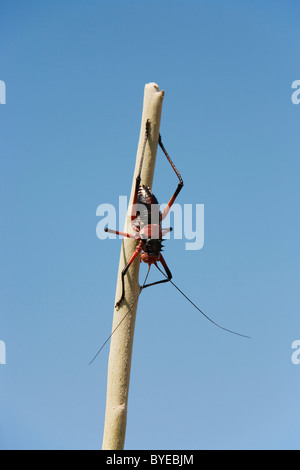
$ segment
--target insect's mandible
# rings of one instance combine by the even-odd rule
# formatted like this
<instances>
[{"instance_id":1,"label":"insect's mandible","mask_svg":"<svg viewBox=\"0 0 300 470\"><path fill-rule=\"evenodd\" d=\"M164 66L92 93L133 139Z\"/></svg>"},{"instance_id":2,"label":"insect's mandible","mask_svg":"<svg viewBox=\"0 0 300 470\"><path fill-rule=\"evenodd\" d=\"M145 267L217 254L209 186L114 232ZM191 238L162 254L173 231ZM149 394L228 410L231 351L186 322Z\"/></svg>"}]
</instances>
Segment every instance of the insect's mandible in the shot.
<instances>
[{"instance_id":1,"label":"insect's mandible","mask_svg":"<svg viewBox=\"0 0 300 470\"><path fill-rule=\"evenodd\" d=\"M147 287L171 281L172 275L161 252L163 246L162 244L164 235L172 230L172 228L162 228L162 221L164 220L183 186L183 181L180 174L174 164L167 152L162 142L160 134L158 143L178 178L179 182L175 191L164 210L160 212L157 199L148 186L141 185L141 175L146 144L149 137L150 127L150 120L146 121L145 138L140 162L139 171L136 180L135 188L131 213L131 223L133 228L136 233L132 234L113 230L105 227L105 231L126 237L135 239L139 241L137 247L122 271L122 291L121 296L116 304L116 308L120 306L125 297L125 287L124 278L130 266L139 254L142 261L146 263L149 267L153 264L157 267L157 263L161 263L164 269L166 278L152 283L143 285L143 289ZM158 210L158 216L154 218L156 223L152 223L153 215L156 211L152 209L154 205Z\"/></svg>"}]
</instances>

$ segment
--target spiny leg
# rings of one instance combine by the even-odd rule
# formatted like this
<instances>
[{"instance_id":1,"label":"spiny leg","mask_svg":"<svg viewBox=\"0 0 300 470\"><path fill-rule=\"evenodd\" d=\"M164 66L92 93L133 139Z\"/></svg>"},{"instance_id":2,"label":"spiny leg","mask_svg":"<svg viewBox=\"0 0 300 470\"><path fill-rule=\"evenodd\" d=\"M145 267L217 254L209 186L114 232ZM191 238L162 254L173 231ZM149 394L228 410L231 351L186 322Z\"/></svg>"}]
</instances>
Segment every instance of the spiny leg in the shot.
<instances>
[{"instance_id":1,"label":"spiny leg","mask_svg":"<svg viewBox=\"0 0 300 470\"><path fill-rule=\"evenodd\" d=\"M124 278L130 266L142 250L143 243L141 240L139 244L136 248L134 252L130 258L128 262L122 271L121 275L122 285L122 291L121 296L119 300L116 304L115 307L119 307L121 303L124 299L125 295L125 287Z\"/></svg>"},{"instance_id":2,"label":"spiny leg","mask_svg":"<svg viewBox=\"0 0 300 470\"><path fill-rule=\"evenodd\" d=\"M162 214L162 221L166 217L170 209L183 186L183 181L181 176L167 152L163 144L161 139L161 135L159 135L159 139L158 142L161 148L170 164L177 176L179 180L179 182L177 188L175 192L168 203Z\"/></svg>"},{"instance_id":3,"label":"spiny leg","mask_svg":"<svg viewBox=\"0 0 300 470\"><path fill-rule=\"evenodd\" d=\"M145 150L147 141L149 136L150 124L150 122L149 118L146 122L145 135L144 140L141 157L140 162L138 176L137 174L136 181L135 190L133 200L131 215L131 221L133 221L137 216L135 209L136 203L137 205L138 193L141 181L141 175L144 157Z\"/></svg>"},{"instance_id":4,"label":"spiny leg","mask_svg":"<svg viewBox=\"0 0 300 470\"><path fill-rule=\"evenodd\" d=\"M136 239L138 235L139 234L131 234L124 232L119 231L111 229L110 229L107 227L105 227L104 231L110 233L129 238L133 238Z\"/></svg>"}]
</instances>

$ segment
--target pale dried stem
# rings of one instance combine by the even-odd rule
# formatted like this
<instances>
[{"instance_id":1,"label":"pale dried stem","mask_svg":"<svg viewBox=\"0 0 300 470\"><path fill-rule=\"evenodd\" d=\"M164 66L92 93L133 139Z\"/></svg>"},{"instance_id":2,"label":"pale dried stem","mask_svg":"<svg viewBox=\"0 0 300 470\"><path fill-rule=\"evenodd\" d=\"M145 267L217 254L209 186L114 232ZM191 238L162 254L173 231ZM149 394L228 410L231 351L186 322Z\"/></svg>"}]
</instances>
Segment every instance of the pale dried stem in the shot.
<instances>
[{"instance_id":1,"label":"pale dried stem","mask_svg":"<svg viewBox=\"0 0 300 470\"><path fill-rule=\"evenodd\" d=\"M125 282L125 299L120 308L114 310L112 332L116 328L131 306L135 303L130 312L114 333L111 339L108 369L106 407L105 423L102 450L122 450L124 446L127 416L127 409L132 351L137 304L136 300L140 291L139 280L139 270L140 262L138 257L127 272ZM145 85L141 128L132 187L128 214L129 216L141 154L145 136L145 129L146 121L150 119L150 134L145 151L141 178L142 184L152 187L156 156L162 106L164 94L154 82ZM121 293L121 272L135 249L137 242L131 239L125 238L122 243L117 283L115 304L120 297Z\"/></svg>"}]
</instances>

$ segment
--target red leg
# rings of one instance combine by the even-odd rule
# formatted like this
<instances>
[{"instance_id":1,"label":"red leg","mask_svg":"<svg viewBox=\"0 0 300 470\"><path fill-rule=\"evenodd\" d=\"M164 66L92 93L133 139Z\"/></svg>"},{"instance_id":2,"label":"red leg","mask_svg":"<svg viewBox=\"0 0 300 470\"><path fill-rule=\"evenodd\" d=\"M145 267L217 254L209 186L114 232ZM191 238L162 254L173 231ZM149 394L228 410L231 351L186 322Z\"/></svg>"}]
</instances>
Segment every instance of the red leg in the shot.
<instances>
[{"instance_id":1,"label":"red leg","mask_svg":"<svg viewBox=\"0 0 300 470\"><path fill-rule=\"evenodd\" d=\"M179 183L175 192L170 200L167 205L162 214L162 221L166 217L170 209L183 186L183 181L180 174L174 164L167 152L161 140L161 136L159 134L159 140L158 142L161 148L178 178L179 179Z\"/></svg>"},{"instance_id":2,"label":"red leg","mask_svg":"<svg viewBox=\"0 0 300 470\"><path fill-rule=\"evenodd\" d=\"M167 233L171 232L173 229L174 228L170 227L168 228L162 229L162 237Z\"/></svg>"},{"instance_id":3,"label":"red leg","mask_svg":"<svg viewBox=\"0 0 300 470\"><path fill-rule=\"evenodd\" d=\"M139 254L142 250L143 243L141 240L139 244L136 248L134 252L126 265L122 271L121 275L122 285L122 292L121 296L119 300L116 304L116 305L114 306L119 307L121 303L124 299L125 295L125 289L124 278L126 274L128 269L135 259Z\"/></svg>"},{"instance_id":4,"label":"red leg","mask_svg":"<svg viewBox=\"0 0 300 470\"><path fill-rule=\"evenodd\" d=\"M125 237L129 238L133 238L135 239L140 236L137 234L131 234L115 230L110 229L106 227L104 230L106 232L116 234Z\"/></svg>"}]
</instances>

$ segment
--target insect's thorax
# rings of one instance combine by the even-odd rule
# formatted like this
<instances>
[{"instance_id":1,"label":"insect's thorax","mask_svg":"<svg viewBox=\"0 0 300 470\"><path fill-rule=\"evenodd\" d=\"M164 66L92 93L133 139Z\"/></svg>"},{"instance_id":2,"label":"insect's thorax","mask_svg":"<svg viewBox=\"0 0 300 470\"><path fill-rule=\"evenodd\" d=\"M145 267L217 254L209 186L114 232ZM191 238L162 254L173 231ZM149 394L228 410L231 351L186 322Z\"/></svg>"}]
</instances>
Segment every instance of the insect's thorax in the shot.
<instances>
[{"instance_id":1,"label":"insect's thorax","mask_svg":"<svg viewBox=\"0 0 300 470\"><path fill-rule=\"evenodd\" d=\"M137 211L138 215L137 216L138 222L141 227L149 225L156 224L161 225L161 214L158 201L154 194L152 192L149 187L143 185L139 187L137 202Z\"/></svg>"}]
</instances>

